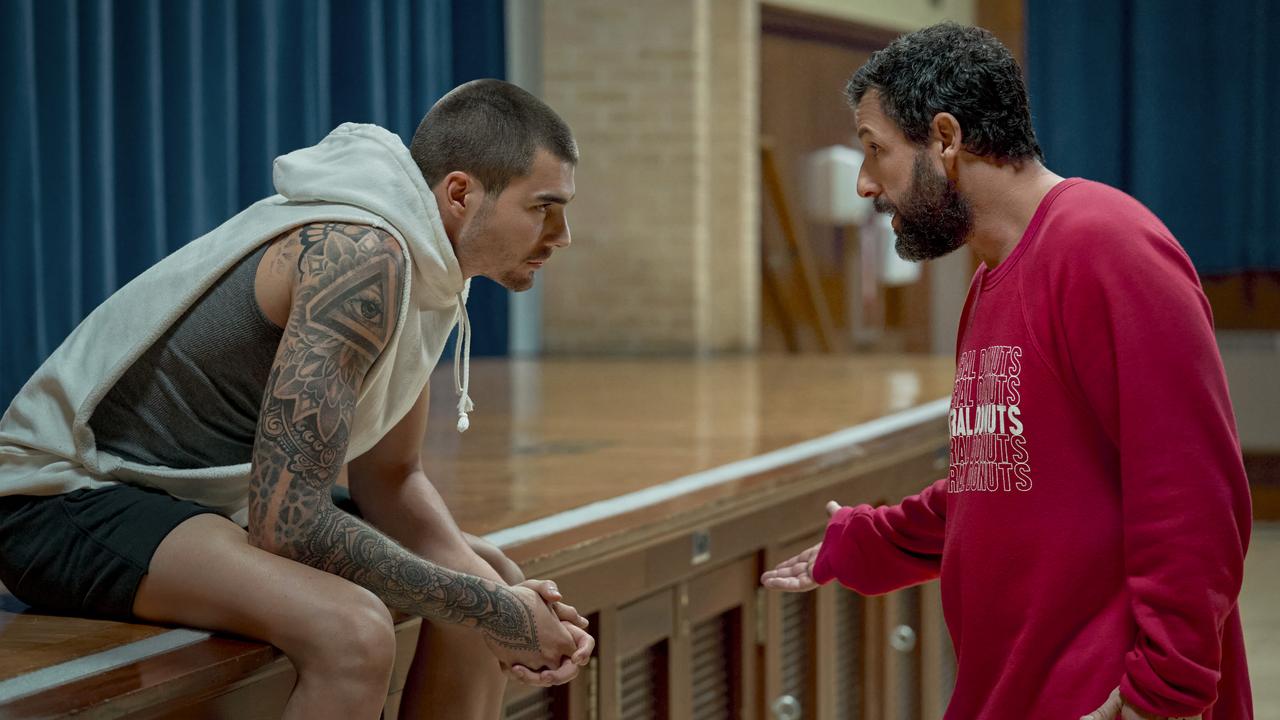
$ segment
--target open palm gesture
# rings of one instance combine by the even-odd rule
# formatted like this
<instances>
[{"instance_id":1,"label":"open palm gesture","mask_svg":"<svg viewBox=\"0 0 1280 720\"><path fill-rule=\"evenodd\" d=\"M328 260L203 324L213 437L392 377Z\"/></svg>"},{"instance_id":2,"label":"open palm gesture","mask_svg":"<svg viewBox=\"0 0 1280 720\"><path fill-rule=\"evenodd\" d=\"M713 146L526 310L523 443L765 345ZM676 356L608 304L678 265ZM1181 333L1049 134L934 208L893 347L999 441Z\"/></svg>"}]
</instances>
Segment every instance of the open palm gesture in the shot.
<instances>
[{"instance_id":1,"label":"open palm gesture","mask_svg":"<svg viewBox=\"0 0 1280 720\"><path fill-rule=\"evenodd\" d=\"M818 588L818 583L813 579L812 569L821 547L819 543L780 563L773 569L765 572L761 577L762 584L766 588L788 592L805 592ZM829 518L842 507L834 501L828 501L826 508Z\"/></svg>"}]
</instances>

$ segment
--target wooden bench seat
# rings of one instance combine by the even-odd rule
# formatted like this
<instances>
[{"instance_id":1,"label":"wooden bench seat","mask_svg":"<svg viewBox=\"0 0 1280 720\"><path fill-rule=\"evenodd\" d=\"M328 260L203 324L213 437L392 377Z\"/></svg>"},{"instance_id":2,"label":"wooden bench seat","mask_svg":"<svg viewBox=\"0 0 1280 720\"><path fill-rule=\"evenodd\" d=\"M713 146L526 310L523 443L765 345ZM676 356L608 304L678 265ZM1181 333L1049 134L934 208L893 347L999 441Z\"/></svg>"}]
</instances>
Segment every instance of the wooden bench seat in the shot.
<instances>
[{"instance_id":1,"label":"wooden bench seat","mask_svg":"<svg viewBox=\"0 0 1280 720\"><path fill-rule=\"evenodd\" d=\"M149 718L278 718L296 678L291 663L276 648L259 642L187 629L40 614L0 588L0 718L52 718L73 715L82 718L142 717ZM396 623L397 659L385 717L393 719L421 624L420 618L399 616Z\"/></svg>"},{"instance_id":2,"label":"wooden bench seat","mask_svg":"<svg viewBox=\"0 0 1280 720\"><path fill-rule=\"evenodd\" d=\"M789 627L777 594L756 594L757 572L821 531L825 499L877 502L917 491L946 467L945 399L951 391L951 360L944 358L749 358L715 360L477 361L472 370L476 414L468 434L454 433L454 400L448 392L433 393L432 418L425 449L426 469L463 528L496 542L533 577L554 577L570 601L592 617L599 659L572 685L549 691L510 686L507 717L533 720L612 719L637 690L626 685L637 654L660 652L670 677L657 701L672 718L697 717L685 677L707 639L734 637L741 646L727 666L741 676L720 688L738 718L764 718L760 703L784 690L778 649L802 630ZM69 717L99 718L277 718L294 680L292 666L277 650L261 643L181 629L46 616L32 612L7 595L0 599L0 719ZM400 652L385 717L394 717L421 620L401 617L396 620ZM943 653L929 596L911 601L935 631L922 631L924 653ZM837 616L835 588L825 588L809 621L827 623ZM814 697L836 677L825 670L804 681ZM938 673L929 657L904 667L927 680ZM870 605L866 622L895 617L892 605ZM896 692L871 690L863 703L892 703ZM880 683L894 673L872 659L867 672L880 668ZM863 705L871 717L889 706ZM440 375L436 384L447 389L451 378ZM923 706L938 707L937 691Z\"/></svg>"}]
</instances>

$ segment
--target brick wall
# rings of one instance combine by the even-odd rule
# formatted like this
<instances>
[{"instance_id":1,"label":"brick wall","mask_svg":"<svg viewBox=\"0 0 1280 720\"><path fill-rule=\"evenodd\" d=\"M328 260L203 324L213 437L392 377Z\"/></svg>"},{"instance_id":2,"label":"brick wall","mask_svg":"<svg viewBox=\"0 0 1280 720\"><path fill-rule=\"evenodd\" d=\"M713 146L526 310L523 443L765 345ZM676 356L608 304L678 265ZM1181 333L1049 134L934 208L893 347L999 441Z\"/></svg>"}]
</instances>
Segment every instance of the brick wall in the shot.
<instances>
[{"instance_id":1,"label":"brick wall","mask_svg":"<svg viewBox=\"0 0 1280 720\"><path fill-rule=\"evenodd\" d=\"M694 353L754 349L758 339L759 274L758 261L758 10L753 0L543 0L543 96L573 127L583 156L576 174L578 197L568 211L575 246L544 270L543 339L547 351L586 353Z\"/></svg>"}]
</instances>

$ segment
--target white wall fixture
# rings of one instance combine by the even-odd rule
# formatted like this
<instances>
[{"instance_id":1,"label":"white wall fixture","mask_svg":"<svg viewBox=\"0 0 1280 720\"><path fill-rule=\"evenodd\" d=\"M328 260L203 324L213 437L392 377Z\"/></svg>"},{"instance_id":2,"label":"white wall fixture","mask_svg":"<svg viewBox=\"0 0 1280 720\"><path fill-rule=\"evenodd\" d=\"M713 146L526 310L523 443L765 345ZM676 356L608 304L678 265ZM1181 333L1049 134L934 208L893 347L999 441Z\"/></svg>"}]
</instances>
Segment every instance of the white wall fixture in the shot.
<instances>
[{"instance_id":1,"label":"white wall fixture","mask_svg":"<svg viewBox=\"0 0 1280 720\"><path fill-rule=\"evenodd\" d=\"M806 186L804 191L807 216L814 222L836 226L863 225L873 213L872 200L858 196L857 179L864 157L863 153L848 146L834 145L810 153L806 158Z\"/></svg>"}]
</instances>

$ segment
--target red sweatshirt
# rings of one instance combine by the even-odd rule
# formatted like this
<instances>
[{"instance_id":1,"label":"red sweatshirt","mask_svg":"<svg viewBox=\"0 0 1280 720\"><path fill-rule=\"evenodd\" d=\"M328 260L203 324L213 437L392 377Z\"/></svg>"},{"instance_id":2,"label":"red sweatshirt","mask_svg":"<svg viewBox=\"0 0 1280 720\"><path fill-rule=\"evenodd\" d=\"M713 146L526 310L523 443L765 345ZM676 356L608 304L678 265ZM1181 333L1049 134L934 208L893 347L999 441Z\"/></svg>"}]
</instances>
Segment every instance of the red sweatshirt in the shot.
<instances>
[{"instance_id":1,"label":"red sweatshirt","mask_svg":"<svg viewBox=\"0 0 1280 720\"><path fill-rule=\"evenodd\" d=\"M1106 185L1075 179L1061 182L1044 198L1014 252L995 269L979 268L971 286L958 334L957 367L950 414L951 446L949 476L893 507L845 507L832 518L812 573L820 583L834 579L863 594L881 594L941 576L944 615L958 655L956 683L946 720L1075 720L1100 706L1116 685L1131 706L1157 716L1242 720L1253 716L1237 601L1252 513L1235 426L1209 308L1189 259L1164 225L1137 201Z\"/></svg>"}]
</instances>

